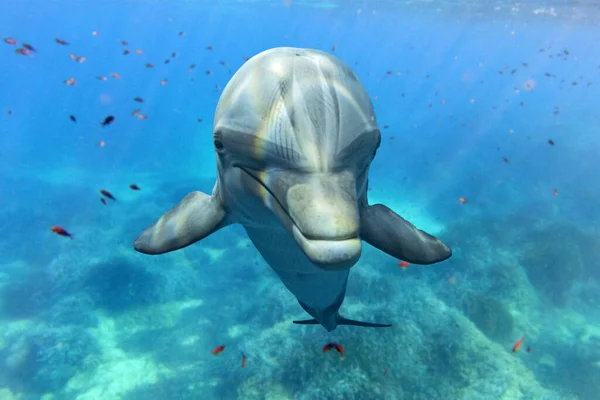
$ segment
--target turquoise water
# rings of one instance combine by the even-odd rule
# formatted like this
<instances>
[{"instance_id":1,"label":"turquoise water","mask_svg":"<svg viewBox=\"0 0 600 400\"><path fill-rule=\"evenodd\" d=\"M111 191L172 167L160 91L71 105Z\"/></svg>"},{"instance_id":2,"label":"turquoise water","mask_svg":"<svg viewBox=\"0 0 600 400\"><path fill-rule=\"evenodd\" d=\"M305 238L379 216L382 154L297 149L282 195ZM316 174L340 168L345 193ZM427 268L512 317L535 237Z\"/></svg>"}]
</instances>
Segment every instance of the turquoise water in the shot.
<instances>
[{"instance_id":1,"label":"turquoise water","mask_svg":"<svg viewBox=\"0 0 600 400\"><path fill-rule=\"evenodd\" d=\"M2 232L0 270L0 399L596 399L600 386L600 283L597 166L600 86L600 15L593 3L525 2L288 2L23 1L2 8L0 35L17 43L0 42L0 208ZM382 203L453 248L453 257L439 264L401 268L398 261L365 243L360 261L352 268L342 313L349 318L394 324L385 330L343 326L329 333L321 325L297 326L291 321L309 318L254 247L241 226L232 225L185 249L155 257L134 252L133 243L138 234L191 190L212 191L216 173L212 136L213 114L223 88L248 57L280 45L319 49L337 56L354 70L372 99L383 140L370 169L369 203ZM344 355L322 349L329 341L343 345ZM73 234L73 240L50 231L56 225ZM28 55L15 53L25 42L36 48ZM102 203L101 188L117 198ZM100 125L109 114L116 118L110 125ZM210 351L222 344L226 348L215 356ZM513 346L524 335L521 348L513 353Z\"/></svg>"}]
</instances>

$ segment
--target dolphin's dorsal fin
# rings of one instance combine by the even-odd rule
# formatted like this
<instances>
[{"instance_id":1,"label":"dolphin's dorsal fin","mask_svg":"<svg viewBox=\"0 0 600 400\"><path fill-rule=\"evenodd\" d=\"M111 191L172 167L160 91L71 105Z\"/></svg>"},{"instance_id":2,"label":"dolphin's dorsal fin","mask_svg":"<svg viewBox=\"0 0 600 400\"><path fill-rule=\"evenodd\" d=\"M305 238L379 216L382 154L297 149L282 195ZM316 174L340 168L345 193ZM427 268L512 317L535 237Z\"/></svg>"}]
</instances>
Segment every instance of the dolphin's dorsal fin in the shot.
<instances>
[{"instance_id":1,"label":"dolphin's dorsal fin","mask_svg":"<svg viewBox=\"0 0 600 400\"><path fill-rule=\"evenodd\" d=\"M140 234L134 244L135 250L147 254L161 254L183 248L204 238L228 224L227 213L223 207L218 194L218 187L216 186L212 196L199 191L195 191L188 194L176 205Z\"/></svg>"}]
</instances>

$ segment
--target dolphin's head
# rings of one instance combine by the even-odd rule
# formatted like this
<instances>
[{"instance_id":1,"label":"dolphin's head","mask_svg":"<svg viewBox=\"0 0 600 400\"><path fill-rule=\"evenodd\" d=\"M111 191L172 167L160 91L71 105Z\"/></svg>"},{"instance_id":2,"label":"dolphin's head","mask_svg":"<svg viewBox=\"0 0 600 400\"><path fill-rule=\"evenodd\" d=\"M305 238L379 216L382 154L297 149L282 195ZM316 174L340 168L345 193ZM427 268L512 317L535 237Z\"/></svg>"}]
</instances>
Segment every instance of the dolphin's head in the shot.
<instances>
[{"instance_id":1,"label":"dolphin's head","mask_svg":"<svg viewBox=\"0 0 600 400\"><path fill-rule=\"evenodd\" d=\"M359 200L367 189L367 177L370 164L380 143L380 136L371 102L366 91L352 70L339 59L321 51L291 48L279 48L261 53L248 61L234 76L223 91L215 114L213 137L217 157L220 187L228 202L234 201L241 224L268 224L264 215L275 215L277 224L291 234L307 257L317 266L329 270L348 269L357 262L361 252Z\"/></svg>"}]
</instances>

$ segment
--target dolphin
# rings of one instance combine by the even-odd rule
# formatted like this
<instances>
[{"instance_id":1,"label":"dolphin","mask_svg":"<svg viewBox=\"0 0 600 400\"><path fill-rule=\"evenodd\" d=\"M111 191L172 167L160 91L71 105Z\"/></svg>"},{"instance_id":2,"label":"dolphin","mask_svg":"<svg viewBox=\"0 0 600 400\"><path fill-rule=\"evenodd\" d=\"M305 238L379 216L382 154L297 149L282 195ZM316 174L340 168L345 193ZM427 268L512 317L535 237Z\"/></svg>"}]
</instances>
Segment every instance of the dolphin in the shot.
<instances>
[{"instance_id":1,"label":"dolphin","mask_svg":"<svg viewBox=\"0 0 600 400\"><path fill-rule=\"evenodd\" d=\"M391 325L351 320L340 315L339 310L345 298L349 270L360 259L362 240L396 258L417 264L437 263L451 257L451 249L437 238L421 230L382 204L369 205L367 197L368 171L382 140L372 104L365 89L349 66L333 55L314 49L282 47L267 50L255 55L238 70L223 90L214 115L213 141L217 165L217 179L211 195L196 191L190 193L141 233L135 241L134 249L142 253L156 255L180 249L199 241L226 226L237 223L243 226L253 244L312 319L292 322L299 324L321 324L328 332L340 325L386 327Z\"/></svg>"}]
</instances>

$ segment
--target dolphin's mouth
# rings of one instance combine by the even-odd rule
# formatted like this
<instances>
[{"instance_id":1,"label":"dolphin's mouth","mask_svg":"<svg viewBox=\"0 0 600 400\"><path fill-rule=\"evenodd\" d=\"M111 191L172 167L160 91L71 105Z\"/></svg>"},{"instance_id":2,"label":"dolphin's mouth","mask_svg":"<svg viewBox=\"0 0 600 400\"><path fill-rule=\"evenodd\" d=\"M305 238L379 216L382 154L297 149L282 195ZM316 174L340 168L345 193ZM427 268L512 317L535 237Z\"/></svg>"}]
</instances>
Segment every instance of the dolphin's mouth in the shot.
<instances>
[{"instance_id":1,"label":"dolphin's mouth","mask_svg":"<svg viewBox=\"0 0 600 400\"><path fill-rule=\"evenodd\" d=\"M338 270L351 268L358 260L361 252L362 242L359 236L359 219L357 203L354 195L340 196L337 182L331 183L322 179L316 184L296 183L283 185L279 185L280 194L264 182L259 175L243 167L238 167L256 182L269 196L273 200L264 204L273 211L313 264L326 270ZM345 193L354 193L353 181L352 188ZM326 186L326 190L313 190L322 188Z\"/></svg>"}]
</instances>

